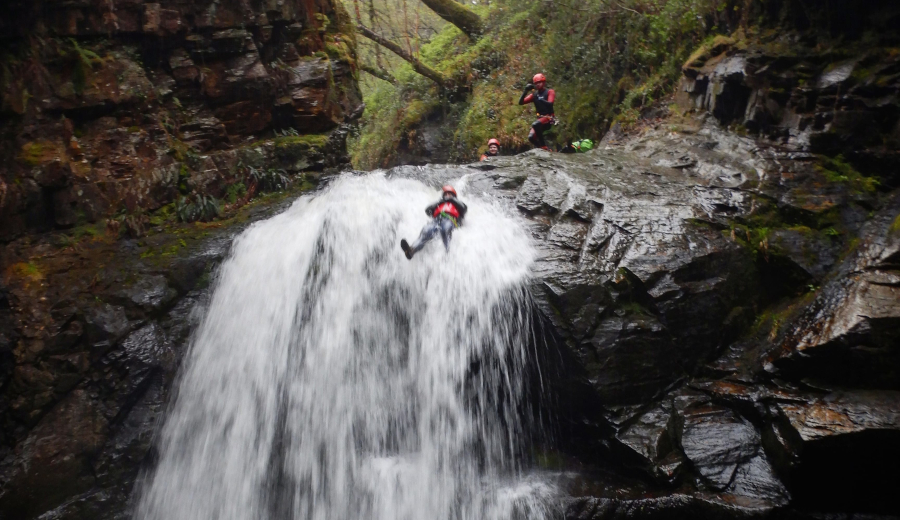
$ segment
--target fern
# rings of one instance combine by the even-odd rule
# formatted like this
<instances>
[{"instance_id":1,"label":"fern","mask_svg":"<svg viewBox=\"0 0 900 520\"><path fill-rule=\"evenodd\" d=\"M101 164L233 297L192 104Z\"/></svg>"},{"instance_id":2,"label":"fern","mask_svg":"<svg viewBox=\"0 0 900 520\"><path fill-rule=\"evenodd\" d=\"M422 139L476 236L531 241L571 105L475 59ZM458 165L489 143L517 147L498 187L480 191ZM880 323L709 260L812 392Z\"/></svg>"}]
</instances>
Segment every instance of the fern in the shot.
<instances>
[{"instance_id":1,"label":"fern","mask_svg":"<svg viewBox=\"0 0 900 520\"><path fill-rule=\"evenodd\" d=\"M210 195L200 194L194 194L188 197L181 197L176 203L176 214L181 222L209 221L219 216L220 212L219 201Z\"/></svg>"},{"instance_id":2,"label":"fern","mask_svg":"<svg viewBox=\"0 0 900 520\"><path fill-rule=\"evenodd\" d=\"M86 90L88 70L92 69L95 64L103 63L104 60L95 52L81 47L75 39L70 38L69 41L72 47L72 53L74 57L73 71L72 75L73 87L76 94L80 95Z\"/></svg>"},{"instance_id":3,"label":"fern","mask_svg":"<svg viewBox=\"0 0 900 520\"><path fill-rule=\"evenodd\" d=\"M258 169L250 166L249 170L251 182L255 184L260 192L267 192L284 190L291 184L291 180L287 176L285 170L267 169Z\"/></svg>"}]
</instances>

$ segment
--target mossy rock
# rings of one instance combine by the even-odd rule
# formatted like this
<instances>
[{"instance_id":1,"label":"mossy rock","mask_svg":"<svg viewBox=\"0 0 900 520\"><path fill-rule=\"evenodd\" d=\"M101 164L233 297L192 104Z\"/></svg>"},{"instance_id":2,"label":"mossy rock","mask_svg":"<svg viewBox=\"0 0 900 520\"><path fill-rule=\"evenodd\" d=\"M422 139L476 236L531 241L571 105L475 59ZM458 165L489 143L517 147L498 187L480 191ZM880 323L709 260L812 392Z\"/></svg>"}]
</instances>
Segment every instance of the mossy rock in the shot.
<instances>
[{"instance_id":1,"label":"mossy rock","mask_svg":"<svg viewBox=\"0 0 900 520\"><path fill-rule=\"evenodd\" d=\"M24 164L31 167L37 167L52 162L57 159L61 160L65 159L65 147L60 143L52 142L44 140L30 142L23 145L18 156L19 161Z\"/></svg>"},{"instance_id":2,"label":"mossy rock","mask_svg":"<svg viewBox=\"0 0 900 520\"><path fill-rule=\"evenodd\" d=\"M295 171L304 171L320 162L324 157L324 150L328 142L328 135L322 134L279 137L274 140L274 155L277 161L288 169Z\"/></svg>"},{"instance_id":3,"label":"mossy rock","mask_svg":"<svg viewBox=\"0 0 900 520\"><path fill-rule=\"evenodd\" d=\"M736 43L735 39L731 37L722 35L715 35L704 41L690 56L685 62L682 69L700 68L711 58L717 56L725 52Z\"/></svg>"}]
</instances>

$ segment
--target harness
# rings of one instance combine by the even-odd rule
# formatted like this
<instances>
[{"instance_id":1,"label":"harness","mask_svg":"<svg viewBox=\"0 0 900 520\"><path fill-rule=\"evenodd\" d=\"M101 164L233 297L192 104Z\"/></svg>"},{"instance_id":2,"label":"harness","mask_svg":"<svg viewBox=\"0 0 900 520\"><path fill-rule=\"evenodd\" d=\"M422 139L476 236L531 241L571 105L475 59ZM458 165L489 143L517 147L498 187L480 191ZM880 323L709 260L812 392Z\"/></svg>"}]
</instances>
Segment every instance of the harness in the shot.
<instances>
[{"instance_id":1,"label":"harness","mask_svg":"<svg viewBox=\"0 0 900 520\"><path fill-rule=\"evenodd\" d=\"M450 220L453 224L455 228L459 228L459 225L457 219L451 215L445 212L441 212L436 218L446 218Z\"/></svg>"}]
</instances>

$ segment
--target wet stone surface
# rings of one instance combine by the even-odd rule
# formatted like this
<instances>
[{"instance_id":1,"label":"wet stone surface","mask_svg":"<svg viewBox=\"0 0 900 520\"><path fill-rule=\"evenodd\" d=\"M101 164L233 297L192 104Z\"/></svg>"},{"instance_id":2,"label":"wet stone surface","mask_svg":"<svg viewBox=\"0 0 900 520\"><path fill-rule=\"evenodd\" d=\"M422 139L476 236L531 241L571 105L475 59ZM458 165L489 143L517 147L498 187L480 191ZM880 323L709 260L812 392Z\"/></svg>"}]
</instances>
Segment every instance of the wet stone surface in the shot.
<instances>
[{"instance_id":1,"label":"wet stone surface","mask_svg":"<svg viewBox=\"0 0 900 520\"><path fill-rule=\"evenodd\" d=\"M12 243L0 253L3 277L0 310L0 363L6 381L0 393L2 420L0 455L0 518L106 519L130 518L128 505L138 473L152 458L152 443L192 330L198 325L215 267L226 256L235 235L251 222L283 209L289 200L260 209L247 208L245 219L206 230L194 225L179 225L169 233L158 232L142 240L86 239L73 248L63 249L53 245L54 236L40 236ZM35 274L18 270L21 265L32 265ZM167 256L157 256L154 251L167 251Z\"/></svg>"},{"instance_id":2,"label":"wet stone surface","mask_svg":"<svg viewBox=\"0 0 900 520\"><path fill-rule=\"evenodd\" d=\"M599 407L564 407L579 443L561 447L573 455L593 453L584 460L641 475L649 489L623 484L615 491L573 491L579 497L566 510L566 518L757 518L806 517L818 487L833 490L822 510L884 514L898 511L879 497L878 455L895 453L897 348L898 260L895 218L900 212L895 195L881 195L876 210L866 210L850 187L826 183L809 155L787 153L700 121L697 131L681 134L653 128L582 155L570 156L531 152L518 157L491 159L490 169L478 164L468 181L471 189L497 192L528 221L539 250L532 293L545 319L552 327L567 364L560 379L550 384L561 400L585 398L571 391L579 381L589 386ZM843 477L837 487L826 482L829 465L857 475L858 483ZM840 486L869 500L850 500ZM859 455L852 464L842 450Z\"/></svg>"}]
</instances>

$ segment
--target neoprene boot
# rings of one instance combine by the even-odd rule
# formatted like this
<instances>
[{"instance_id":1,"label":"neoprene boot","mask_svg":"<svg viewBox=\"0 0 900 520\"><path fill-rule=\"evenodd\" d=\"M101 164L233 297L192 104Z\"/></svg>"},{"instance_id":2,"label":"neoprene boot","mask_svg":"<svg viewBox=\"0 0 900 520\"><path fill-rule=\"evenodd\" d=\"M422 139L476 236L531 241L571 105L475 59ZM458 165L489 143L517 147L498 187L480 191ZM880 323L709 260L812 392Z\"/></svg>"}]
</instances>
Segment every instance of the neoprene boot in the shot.
<instances>
[{"instance_id":1,"label":"neoprene boot","mask_svg":"<svg viewBox=\"0 0 900 520\"><path fill-rule=\"evenodd\" d=\"M414 252L408 243L405 239L402 239L400 244L403 251L404 251L406 258L411 260L413 258Z\"/></svg>"}]
</instances>

